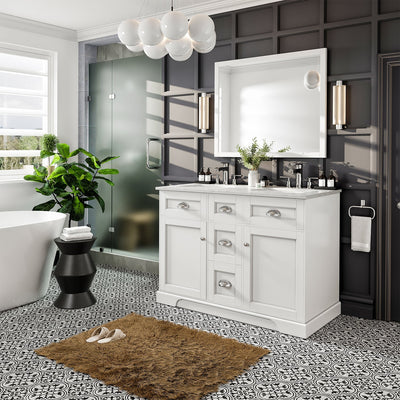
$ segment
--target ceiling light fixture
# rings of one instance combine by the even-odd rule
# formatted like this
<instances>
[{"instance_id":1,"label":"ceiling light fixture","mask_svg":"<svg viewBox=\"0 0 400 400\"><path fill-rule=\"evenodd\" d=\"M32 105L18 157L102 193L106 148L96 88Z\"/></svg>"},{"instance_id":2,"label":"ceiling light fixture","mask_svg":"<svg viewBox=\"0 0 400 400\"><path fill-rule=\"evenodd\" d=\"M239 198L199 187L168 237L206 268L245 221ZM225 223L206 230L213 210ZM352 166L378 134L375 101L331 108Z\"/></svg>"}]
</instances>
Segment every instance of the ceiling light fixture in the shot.
<instances>
[{"instance_id":1,"label":"ceiling light fixture","mask_svg":"<svg viewBox=\"0 0 400 400\"><path fill-rule=\"evenodd\" d=\"M202 14L195 15L188 21L187 17L180 11L174 11L173 6L173 0L171 0L171 10L160 19L152 17L139 21L132 19L125 20L121 22L118 28L118 36L120 40L130 51L135 52L143 51L149 57L153 59L159 59L168 54L176 61L184 61L190 58L194 50L200 53L208 53L215 47L216 41L216 36L214 22L208 15Z\"/></svg>"}]
</instances>

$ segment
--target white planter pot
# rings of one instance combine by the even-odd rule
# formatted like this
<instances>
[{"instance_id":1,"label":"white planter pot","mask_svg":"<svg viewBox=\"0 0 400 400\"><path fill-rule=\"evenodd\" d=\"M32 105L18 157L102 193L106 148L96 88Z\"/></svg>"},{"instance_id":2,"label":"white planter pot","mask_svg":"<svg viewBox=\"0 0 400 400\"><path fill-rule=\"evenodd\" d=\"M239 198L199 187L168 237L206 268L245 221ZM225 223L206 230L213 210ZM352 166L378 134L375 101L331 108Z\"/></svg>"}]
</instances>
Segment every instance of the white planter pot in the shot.
<instances>
[{"instance_id":1,"label":"white planter pot","mask_svg":"<svg viewBox=\"0 0 400 400\"><path fill-rule=\"evenodd\" d=\"M256 183L258 183L260 178L260 174L259 174L258 170L249 170L248 177L248 186L251 187L256 187Z\"/></svg>"}]
</instances>

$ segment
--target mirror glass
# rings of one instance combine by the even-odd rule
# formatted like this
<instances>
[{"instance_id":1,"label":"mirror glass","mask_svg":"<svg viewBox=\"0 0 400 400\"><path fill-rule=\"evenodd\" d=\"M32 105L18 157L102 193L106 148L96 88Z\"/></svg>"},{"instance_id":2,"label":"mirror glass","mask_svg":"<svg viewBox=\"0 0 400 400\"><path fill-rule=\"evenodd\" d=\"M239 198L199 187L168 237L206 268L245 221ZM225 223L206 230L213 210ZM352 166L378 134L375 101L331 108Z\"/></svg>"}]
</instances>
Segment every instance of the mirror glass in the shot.
<instances>
[{"instance_id":1,"label":"mirror glass","mask_svg":"<svg viewBox=\"0 0 400 400\"><path fill-rule=\"evenodd\" d=\"M219 157L240 157L236 150L236 145L246 146L250 144L253 137L257 137L260 143L265 138L268 143L273 142L271 157L320 158L326 157L326 137L327 133L326 112L326 71L327 49L316 49L304 51L220 62L215 64L215 143L214 156ZM290 151L283 153L277 151L290 145Z\"/></svg>"}]
</instances>

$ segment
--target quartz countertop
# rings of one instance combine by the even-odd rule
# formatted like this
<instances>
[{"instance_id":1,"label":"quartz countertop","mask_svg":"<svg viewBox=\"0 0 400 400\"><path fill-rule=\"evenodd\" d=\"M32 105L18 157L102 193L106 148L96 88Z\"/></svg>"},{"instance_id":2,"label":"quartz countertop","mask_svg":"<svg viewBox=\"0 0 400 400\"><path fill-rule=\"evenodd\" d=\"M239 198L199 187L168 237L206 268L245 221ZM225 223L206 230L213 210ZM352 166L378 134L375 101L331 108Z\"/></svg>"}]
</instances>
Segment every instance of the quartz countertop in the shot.
<instances>
[{"instance_id":1,"label":"quartz countertop","mask_svg":"<svg viewBox=\"0 0 400 400\"><path fill-rule=\"evenodd\" d=\"M246 185L235 185L213 184L191 183L189 184L184 184L156 187L157 190L164 191L171 191L192 192L201 193L224 194L251 196L276 197L286 198L305 199L325 196L340 193L340 189L333 190L298 188L290 188L279 186L271 186L264 188L259 188L249 187Z\"/></svg>"}]
</instances>

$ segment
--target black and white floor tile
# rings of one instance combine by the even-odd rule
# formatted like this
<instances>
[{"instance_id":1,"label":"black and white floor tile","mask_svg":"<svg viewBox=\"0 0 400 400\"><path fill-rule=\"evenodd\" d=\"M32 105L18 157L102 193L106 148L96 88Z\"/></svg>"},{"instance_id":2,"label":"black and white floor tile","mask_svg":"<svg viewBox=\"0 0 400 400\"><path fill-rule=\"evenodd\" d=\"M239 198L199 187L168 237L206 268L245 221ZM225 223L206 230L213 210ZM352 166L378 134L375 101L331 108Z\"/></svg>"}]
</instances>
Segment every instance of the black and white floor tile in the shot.
<instances>
[{"instance_id":1,"label":"black and white floor tile","mask_svg":"<svg viewBox=\"0 0 400 400\"><path fill-rule=\"evenodd\" d=\"M57 284L53 278L47 296L35 303L0 313L0 400L39 400L56 399L115 400L140 399L124 392L35 354L33 349L70 336L133 312L166 320L214 333L270 349L270 354L233 381L221 386L218 392L206 396L204 400L234 400L281 399L316 400L400 399L400 324L366 320L345 316L340 316L306 340L263 328L183 309L156 303L157 276L145 273L104 266L98 268L92 290L98 301L93 307L77 310L63 310L55 308L53 304L58 292Z\"/></svg>"}]
</instances>

